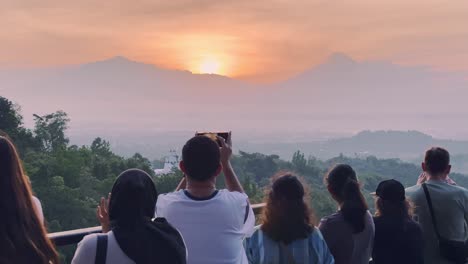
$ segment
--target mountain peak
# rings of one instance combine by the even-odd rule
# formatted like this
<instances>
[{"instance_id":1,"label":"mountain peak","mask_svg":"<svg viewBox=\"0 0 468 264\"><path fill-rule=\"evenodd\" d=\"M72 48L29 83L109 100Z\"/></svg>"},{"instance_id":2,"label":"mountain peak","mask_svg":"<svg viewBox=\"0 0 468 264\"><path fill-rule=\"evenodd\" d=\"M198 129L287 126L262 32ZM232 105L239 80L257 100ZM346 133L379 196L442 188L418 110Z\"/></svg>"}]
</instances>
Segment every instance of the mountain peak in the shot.
<instances>
[{"instance_id":1,"label":"mountain peak","mask_svg":"<svg viewBox=\"0 0 468 264\"><path fill-rule=\"evenodd\" d=\"M356 61L354 60L349 56L343 53L337 52L332 54L331 54L326 61L327 64L348 65L352 65L356 64Z\"/></svg>"},{"instance_id":2,"label":"mountain peak","mask_svg":"<svg viewBox=\"0 0 468 264\"><path fill-rule=\"evenodd\" d=\"M128 61L129 59L123 56L119 55L115 56L109 59L112 60L124 60Z\"/></svg>"},{"instance_id":3,"label":"mountain peak","mask_svg":"<svg viewBox=\"0 0 468 264\"><path fill-rule=\"evenodd\" d=\"M158 69L153 65L152 65L132 60L122 56L115 56L110 58L109 58L89 63L81 65L82 67L91 71L97 71L102 70L107 72L119 70L124 71L136 71L136 72L149 69Z\"/></svg>"},{"instance_id":4,"label":"mountain peak","mask_svg":"<svg viewBox=\"0 0 468 264\"><path fill-rule=\"evenodd\" d=\"M118 55L120 56L115 56L107 59L101 60L103 61L97 61L99 62L116 63L135 63L135 61L133 61L123 56Z\"/></svg>"}]
</instances>

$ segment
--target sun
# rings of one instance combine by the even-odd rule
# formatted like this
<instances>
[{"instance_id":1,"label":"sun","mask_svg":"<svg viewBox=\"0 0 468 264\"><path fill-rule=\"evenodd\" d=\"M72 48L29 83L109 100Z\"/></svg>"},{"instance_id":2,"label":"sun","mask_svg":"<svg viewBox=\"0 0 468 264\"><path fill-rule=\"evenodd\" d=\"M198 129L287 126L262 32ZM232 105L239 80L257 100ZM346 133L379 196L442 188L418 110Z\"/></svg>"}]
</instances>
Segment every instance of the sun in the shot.
<instances>
[{"instance_id":1,"label":"sun","mask_svg":"<svg viewBox=\"0 0 468 264\"><path fill-rule=\"evenodd\" d=\"M199 68L200 73L207 74L220 74L220 63L217 59L213 58L206 58L201 61Z\"/></svg>"}]
</instances>

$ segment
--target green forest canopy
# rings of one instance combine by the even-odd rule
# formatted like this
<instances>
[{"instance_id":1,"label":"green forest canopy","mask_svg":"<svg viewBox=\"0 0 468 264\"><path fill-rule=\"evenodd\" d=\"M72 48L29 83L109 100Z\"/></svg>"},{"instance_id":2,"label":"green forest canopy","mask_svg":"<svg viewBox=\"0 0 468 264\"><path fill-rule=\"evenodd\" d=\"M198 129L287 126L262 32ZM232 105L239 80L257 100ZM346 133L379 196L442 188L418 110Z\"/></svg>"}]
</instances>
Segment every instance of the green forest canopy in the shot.
<instances>
[{"instance_id":1,"label":"green forest canopy","mask_svg":"<svg viewBox=\"0 0 468 264\"><path fill-rule=\"evenodd\" d=\"M176 186L182 175L179 170L161 177L155 177L150 160L137 153L128 159L112 152L109 142L98 137L88 146L71 145L66 133L70 120L65 112L60 111L42 116L34 115L35 125L33 129L25 128L19 106L4 97L0 97L0 129L10 136L18 148L24 166L32 184L35 195L41 200L49 231L53 232L99 225L94 214L100 197L110 192L113 182L120 173L129 168L139 168L147 172L152 176L159 193L171 192ZM280 171L292 171L303 177L310 186L312 191L311 203L318 219L335 211L336 206L327 192L323 182L323 177L329 168L338 163L346 163L352 166L357 172L370 205L372 204L371 194L381 180L392 178L399 180L407 187L415 183L420 171L418 166L395 159L379 159L375 157L359 158L350 158L342 155L323 162L313 157L307 157L299 151L294 154L291 161L282 160L276 155L267 155L259 153L248 153L240 151L233 159L233 166L253 203L261 202L263 198L263 188L269 184L270 177ZM450 176L462 186L468 187L468 178L460 174L454 174ZM73 254L73 248L66 248L61 251L68 262ZM223 181L221 176L217 184L223 187Z\"/></svg>"}]
</instances>

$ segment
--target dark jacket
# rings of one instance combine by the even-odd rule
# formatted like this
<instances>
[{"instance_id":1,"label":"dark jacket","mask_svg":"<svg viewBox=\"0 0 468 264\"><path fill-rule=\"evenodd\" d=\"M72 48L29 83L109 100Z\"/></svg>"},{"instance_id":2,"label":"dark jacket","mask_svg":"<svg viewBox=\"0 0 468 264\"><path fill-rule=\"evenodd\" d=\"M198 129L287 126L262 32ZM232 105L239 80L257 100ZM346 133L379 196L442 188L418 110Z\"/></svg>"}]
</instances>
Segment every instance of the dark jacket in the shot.
<instances>
[{"instance_id":1,"label":"dark jacket","mask_svg":"<svg viewBox=\"0 0 468 264\"><path fill-rule=\"evenodd\" d=\"M390 217L374 217L375 229L375 237L373 253L373 264L424 264L423 252L424 242L422 236L422 231L419 224L410 219L401 220Z\"/></svg>"}]
</instances>

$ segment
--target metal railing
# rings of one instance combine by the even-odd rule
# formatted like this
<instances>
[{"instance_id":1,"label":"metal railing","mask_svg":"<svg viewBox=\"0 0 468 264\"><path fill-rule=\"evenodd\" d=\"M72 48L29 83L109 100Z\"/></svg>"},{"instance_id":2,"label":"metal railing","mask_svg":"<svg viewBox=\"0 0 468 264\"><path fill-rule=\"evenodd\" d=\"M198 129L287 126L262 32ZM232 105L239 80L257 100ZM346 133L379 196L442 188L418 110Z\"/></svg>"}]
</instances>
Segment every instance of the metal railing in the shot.
<instances>
[{"instance_id":1,"label":"metal railing","mask_svg":"<svg viewBox=\"0 0 468 264\"><path fill-rule=\"evenodd\" d=\"M53 233L48 234L48 236L56 246L63 246L76 244L82 240L84 236L95 233L101 233L101 226L95 226L97 227L92 227L72 230ZM256 215L260 213L265 204L261 203L262 204L253 204L252 207L253 210Z\"/></svg>"}]
</instances>

